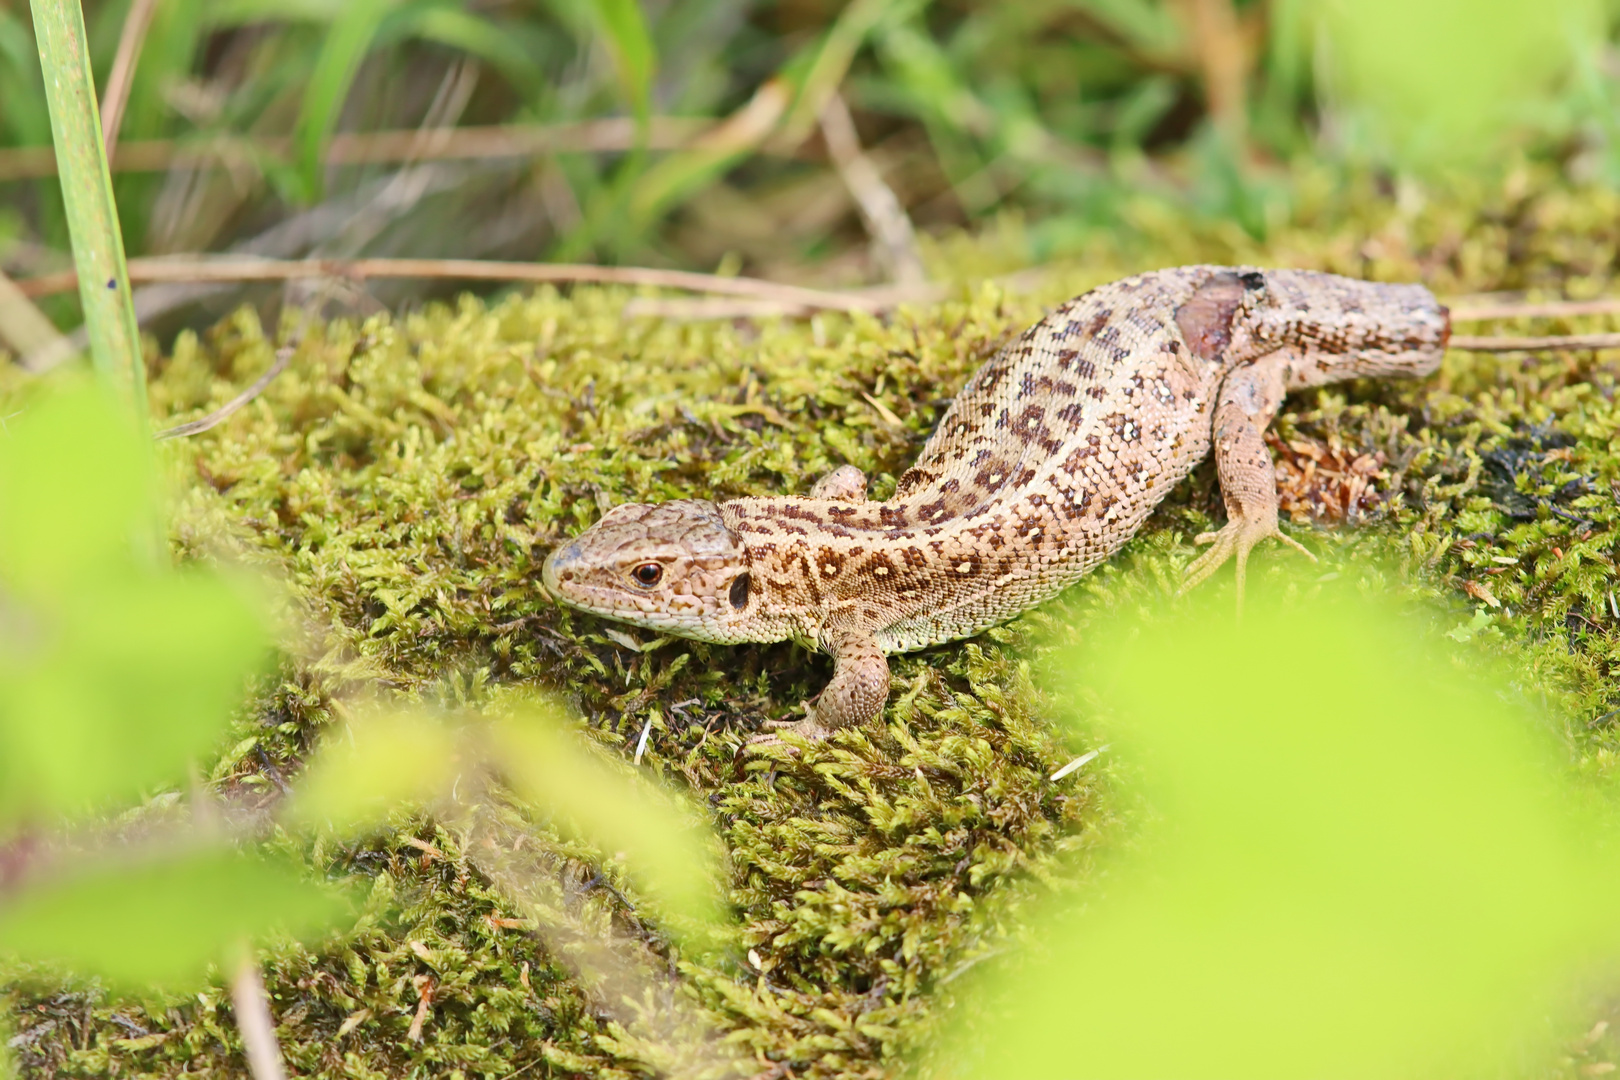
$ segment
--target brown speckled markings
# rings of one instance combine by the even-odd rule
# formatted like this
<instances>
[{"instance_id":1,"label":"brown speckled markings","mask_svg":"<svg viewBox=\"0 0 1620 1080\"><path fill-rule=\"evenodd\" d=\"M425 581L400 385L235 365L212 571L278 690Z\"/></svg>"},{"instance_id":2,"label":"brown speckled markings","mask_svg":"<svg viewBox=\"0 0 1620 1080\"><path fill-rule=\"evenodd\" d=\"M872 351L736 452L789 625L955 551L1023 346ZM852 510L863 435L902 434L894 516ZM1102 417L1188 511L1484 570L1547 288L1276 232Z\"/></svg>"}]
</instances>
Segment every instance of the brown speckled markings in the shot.
<instances>
[{"instance_id":1,"label":"brown speckled markings","mask_svg":"<svg viewBox=\"0 0 1620 1080\"><path fill-rule=\"evenodd\" d=\"M1354 378L1426 375L1438 367L1449 332L1448 314L1422 286L1373 284L1314 272L1195 266L1153 272L1103 286L1062 305L983 365L965 386L888 502L866 501L864 475L847 465L817 483L810 497L756 497L717 504L693 500L618 507L544 564L544 584L561 602L667 632L718 642L797 640L818 645L836 657L832 682L791 729L812 739L877 716L889 692L886 656L974 634L1054 595L1119 549L1166 494L1214 448L1229 522L1198 540L1214 544L1187 571L1193 585L1235 554L1240 582L1248 550L1277 531L1275 482L1263 437L1287 390Z\"/></svg>"}]
</instances>

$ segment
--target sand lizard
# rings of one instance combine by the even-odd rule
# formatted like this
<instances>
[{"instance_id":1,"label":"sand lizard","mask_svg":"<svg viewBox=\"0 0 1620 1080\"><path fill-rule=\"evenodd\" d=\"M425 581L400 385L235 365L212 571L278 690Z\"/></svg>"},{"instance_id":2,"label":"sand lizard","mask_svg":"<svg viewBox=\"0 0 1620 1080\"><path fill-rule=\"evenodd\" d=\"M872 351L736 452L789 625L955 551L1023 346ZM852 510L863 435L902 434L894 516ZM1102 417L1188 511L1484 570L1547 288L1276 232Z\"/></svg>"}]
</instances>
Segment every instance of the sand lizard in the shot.
<instances>
[{"instance_id":1,"label":"sand lizard","mask_svg":"<svg viewBox=\"0 0 1620 1080\"><path fill-rule=\"evenodd\" d=\"M1156 506L1213 448L1228 523L1195 539L1214 545L1188 567L1186 585L1197 584L1235 554L1239 590L1249 549L1270 536L1306 550L1279 531L1273 465L1262 437L1287 391L1354 378L1423 376L1438 368L1450 333L1449 314L1423 286L1375 284L1311 271L1191 266L1131 276L1068 301L998 352L966 384L889 500L867 501L865 474L846 464L818 482L807 497L770 496L620 505L545 561L542 578L552 596L576 608L665 632L720 643L796 640L832 653L835 673L800 721L776 725L814 740L879 715L891 688L886 656L971 636L1053 596L1121 548Z\"/></svg>"}]
</instances>

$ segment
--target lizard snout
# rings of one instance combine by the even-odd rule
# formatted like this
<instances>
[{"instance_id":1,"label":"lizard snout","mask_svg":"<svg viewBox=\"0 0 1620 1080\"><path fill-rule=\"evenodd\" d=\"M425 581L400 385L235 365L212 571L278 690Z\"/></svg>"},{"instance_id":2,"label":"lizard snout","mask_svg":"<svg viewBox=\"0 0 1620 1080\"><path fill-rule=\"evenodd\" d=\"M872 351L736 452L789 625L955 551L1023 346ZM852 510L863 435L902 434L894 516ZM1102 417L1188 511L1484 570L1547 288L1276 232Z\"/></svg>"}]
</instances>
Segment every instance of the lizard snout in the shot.
<instances>
[{"instance_id":1,"label":"lizard snout","mask_svg":"<svg viewBox=\"0 0 1620 1080\"><path fill-rule=\"evenodd\" d=\"M546 592L556 599L562 599L560 588L560 581L578 561L581 555L579 543L572 543L553 551L544 561L541 574L542 584Z\"/></svg>"}]
</instances>

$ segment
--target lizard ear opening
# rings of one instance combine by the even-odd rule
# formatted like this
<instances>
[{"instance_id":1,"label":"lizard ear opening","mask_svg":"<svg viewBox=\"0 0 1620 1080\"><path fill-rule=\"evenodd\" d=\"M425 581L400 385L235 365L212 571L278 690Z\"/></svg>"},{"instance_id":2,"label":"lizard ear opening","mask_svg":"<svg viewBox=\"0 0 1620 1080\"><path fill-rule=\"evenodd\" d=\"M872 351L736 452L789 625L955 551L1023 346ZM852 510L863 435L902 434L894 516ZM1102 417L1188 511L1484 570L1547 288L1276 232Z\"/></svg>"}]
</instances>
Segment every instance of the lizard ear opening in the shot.
<instances>
[{"instance_id":1,"label":"lizard ear opening","mask_svg":"<svg viewBox=\"0 0 1620 1080\"><path fill-rule=\"evenodd\" d=\"M734 579L729 592L729 600L734 609L740 611L745 608L748 600L751 584L751 575L745 571Z\"/></svg>"}]
</instances>

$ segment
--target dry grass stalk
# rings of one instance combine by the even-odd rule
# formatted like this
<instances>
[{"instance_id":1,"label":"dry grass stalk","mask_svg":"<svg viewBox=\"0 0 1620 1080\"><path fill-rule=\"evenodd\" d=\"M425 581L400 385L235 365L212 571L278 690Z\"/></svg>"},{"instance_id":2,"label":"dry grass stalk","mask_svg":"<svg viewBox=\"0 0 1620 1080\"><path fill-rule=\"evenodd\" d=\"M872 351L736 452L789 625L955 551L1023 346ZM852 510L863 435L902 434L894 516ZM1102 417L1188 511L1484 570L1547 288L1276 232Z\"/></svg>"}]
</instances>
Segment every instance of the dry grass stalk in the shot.
<instances>
[{"instance_id":1,"label":"dry grass stalk","mask_svg":"<svg viewBox=\"0 0 1620 1080\"><path fill-rule=\"evenodd\" d=\"M870 310L873 303L857 294L839 293L755 279L651 268L452 259L378 258L288 260L200 256L137 258L129 261L129 280L136 284L169 283L282 281L324 277L358 279L379 278L435 278L507 282L610 284L666 288L755 298L833 310ZM71 270L31 278L18 284L26 296L35 297L72 290L78 280Z\"/></svg>"},{"instance_id":2,"label":"dry grass stalk","mask_svg":"<svg viewBox=\"0 0 1620 1080\"><path fill-rule=\"evenodd\" d=\"M285 1072L279 1047L275 1035L275 1022L270 1012L267 994L255 960L250 952L244 951L244 955L231 981L231 990L237 1025L242 1038L253 1080L285 1080Z\"/></svg>"},{"instance_id":3,"label":"dry grass stalk","mask_svg":"<svg viewBox=\"0 0 1620 1080\"><path fill-rule=\"evenodd\" d=\"M49 319L36 307L18 284L0 271L0 342L13 351L28 368L35 369L52 365L71 354L73 347Z\"/></svg>"},{"instance_id":4,"label":"dry grass stalk","mask_svg":"<svg viewBox=\"0 0 1620 1080\"><path fill-rule=\"evenodd\" d=\"M1246 85L1250 50L1241 28L1232 0L1182 0L1184 19L1201 75L1210 114L1216 125L1231 137L1242 140L1246 128Z\"/></svg>"},{"instance_id":5,"label":"dry grass stalk","mask_svg":"<svg viewBox=\"0 0 1620 1080\"><path fill-rule=\"evenodd\" d=\"M854 200L874 245L875 253L891 279L902 285L915 285L926 281L926 274L917 247L915 231L901 201L884 180L873 162L862 150L851 114L841 95L833 93L820 114L821 129L831 159Z\"/></svg>"},{"instance_id":6,"label":"dry grass stalk","mask_svg":"<svg viewBox=\"0 0 1620 1080\"><path fill-rule=\"evenodd\" d=\"M339 132L333 136L325 158L328 165L386 164L407 161L440 161L517 159L561 153L624 152L638 146L633 118L616 117L599 120L546 124L497 125L456 128L435 139L431 148L418 147L420 128L368 132ZM251 138L214 138L203 142L167 139L131 141L120 144L110 162L114 172L161 172L173 169L251 167L256 159L268 157L286 160L291 152L291 139L282 135ZM645 147L665 151L698 148L728 123L705 118L655 117L650 120ZM58 170L51 147L16 147L0 151L0 182L50 177Z\"/></svg>"},{"instance_id":7,"label":"dry grass stalk","mask_svg":"<svg viewBox=\"0 0 1620 1080\"><path fill-rule=\"evenodd\" d=\"M115 59L104 89L99 109L106 152L111 158L117 143L119 131L142 46L156 8L157 0L133 0L124 22Z\"/></svg>"},{"instance_id":8,"label":"dry grass stalk","mask_svg":"<svg viewBox=\"0 0 1620 1080\"><path fill-rule=\"evenodd\" d=\"M276 359L270 368L245 390L220 408L202 418L164 430L153 437L158 440L189 436L211 429L260 395L263 391L288 365L294 352L293 346L285 346L278 350Z\"/></svg>"},{"instance_id":9,"label":"dry grass stalk","mask_svg":"<svg viewBox=\"0 0 1620 1080\"><path fill-rule=\"evenodd\" d=\"M1559 301L1539 302L1482 300L1471 304L1466 298L1451 304L1451 318L1454 323L1525 318L1549 318L1620 314L1620 298L1602 298L1580 301Z\"/></svg>"},{"instance_id":10,"label":"dry grass stalk","mask_svg":"<svg viewBox=\"0 0 1620 1080\"><path fill-rule=\"evenodd\" d=\"M1561 350L1588 350L1620 348L1620 332L1610 333L1534 336L1512 336L1500 335L1480 336L1452 335L1449 345L1454 349L1481 352L1499 352Z\"/></svg>"}]
</instances>

